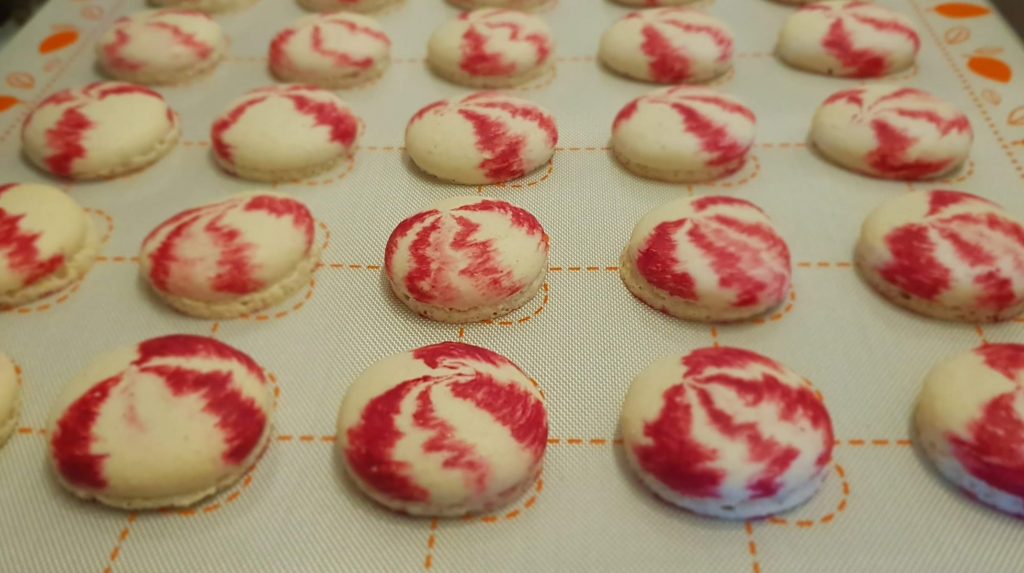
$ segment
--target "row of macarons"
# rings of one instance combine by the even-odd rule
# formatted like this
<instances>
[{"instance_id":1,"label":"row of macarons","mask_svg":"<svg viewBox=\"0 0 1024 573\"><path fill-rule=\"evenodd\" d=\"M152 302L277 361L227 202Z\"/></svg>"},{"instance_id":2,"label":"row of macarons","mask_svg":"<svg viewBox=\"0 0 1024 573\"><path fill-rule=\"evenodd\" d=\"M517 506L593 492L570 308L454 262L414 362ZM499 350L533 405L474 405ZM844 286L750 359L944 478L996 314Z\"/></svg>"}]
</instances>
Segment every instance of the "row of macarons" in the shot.
<instances>
[{"instance_id":1,"label":"row of macarons","mask_svg":"<svg viewBox=\"0 0 1024 573\"><path fill-rule=\"evenodd\" d=\"M932 179L951 173L964 164L974 140L968 117L952 104L915 88L878 84L841 90L824 101L812 118L810 139L821 154L840 166L875 177L904 180ZM25 119L21 133L23 152L34 164L58 176L75 179L109 178L142 169L163 157L180 139L179 118L159 93L142 86L118 82L97 82L81 88L62 90L43 100ZM347 105L333 93L316 87L288 84L255 89L230 103L211 125L212 155L226 172L248 179L271 182L304 180L335 168L356 151L365 125ZM704 87L682 85L656 90L627 103L612 121L611 151L625 168L640 176L668 182L699 183L726 177L745 166L755 142L756 115L739 98ZM441 180L470 185L499 183L521 178L551 162L560 136L554 115L536 103L498 92L477 92L431 103L414 114L405 129L405 150L419 169Z\"/></svg>"},{"instance_id":2,"label":"row of macarons","mask_svg":"<svg viewBox=\"0 0 1024 573\"><path fill-rule=\"evenodd\" d=\"M881 6L862 2L829 2L807 5L789 18L781 33L776 51L782 60L799 69L841 77L874 78L899 72L913 66L921 42L910 20ZM664 8L630 13L615 23L602 36L598 56L607 68L625 77L660 84L700 83L712 81L733 69L734 36L725 23L703 12L682 8ZM487 8L467 12L437 28L428 41L426 62L438 76L467 87L494 89L520 86L546 74L553 67L555 44L550 28L541 17L513 10ZM177 10L157 10L137 13L117 20L95 47L99 66L111 78L142 84L172 84L190 80L211 71L225 55L227 42L218 24L205 13ZM380 77L390 64L391 39L375 20L364 15L343 12L308 16L282 29L269 44L269 70L280 80L334 89L353 87Z\"/></svg>"},{"instance_id":3,"label":"row of macarons","mask_svg":"<svg viewBox=\"0 0 1024 573\"><path fill-rule=\"evenodd\" d=\"M128 511L191 506L233 485L257 463L271 441L276 405L273 381L258 362L243 352L213 338L171 334L102 354L62 388L52 405L46 430L48 458L58 482L76 496ZM348 385L338 411L335 442L339 459L357 488L384 507L416 516L452 517L497 510L516 501L539 479L549 439L548 415L540 386L513 362L492 350L451 341L414 349L377 360ZM633 379L623 400L618 426L626 458L639 480L663 500L700 515L728 519L753 519L791 510L815 496L830 473L835 442L832 421L822 395L804 378L771 358L744 349L714 346L658 359ZM989 344L943 361L927 374L915 411L916 441L941 474L973 498L1016 516L1024 516L1024 480L1019 471L1024 438L1019 399L1024 363L1024 345ZM0 353L0 447L11 436L19 417L23 385L15 363Z\"/></svg>"},{"instance_id":4,"label":"row of macarons","mask_svg":"<svg viewBox=\"0 0 1024 573\"><path fill-rule=\"evenodd\" d=\"M1024 303L1024 223L993 202L968 193L938 190L905 193L882 202L865 220L855 250L855 262L866 282L895 304L929 317L973 323L1008 320L1022 313ZM188 209L162 222L143 239L138 258L141 275L160 299L176 310L195 317L225 319L245 316L281 303L309 283L322 262L315 217L303 203L285 194L253 191ZM683 197L654 208L637 222L624 249L619 270L627 290L652 308L685 320L727 322L754 319L779 307L789 298L792 270L789 246L766 213L750 201L728 196ZM512 313L534 298L544 285L549 267L549 235L539 220L528 211L505 201L472 196L443 200L400 221L383 246L383 270L397 299L418 315L441 322L463 324L491 320ZM90 216L65 192L44 184L0 185L0 219L8 230L0 238L0 308L17 307L53 294L81 280L99 255L98 233Z\"/></svg>"}]
</instances>

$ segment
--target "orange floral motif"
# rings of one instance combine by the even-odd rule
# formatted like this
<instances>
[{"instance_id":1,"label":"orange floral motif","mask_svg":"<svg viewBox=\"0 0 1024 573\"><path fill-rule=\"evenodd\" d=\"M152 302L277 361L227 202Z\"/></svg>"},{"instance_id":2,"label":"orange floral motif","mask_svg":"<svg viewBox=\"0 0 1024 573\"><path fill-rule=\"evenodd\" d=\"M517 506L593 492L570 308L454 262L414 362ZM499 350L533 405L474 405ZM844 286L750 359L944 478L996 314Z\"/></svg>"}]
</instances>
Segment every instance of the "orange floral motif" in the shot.
<instances>
[{"instance_id":1,"label":"orange floral motif","mask_svg":"<svg viewBox=\"0 0 1024 573\"><path fill-rule=\"evenodd\" d=\"M62 50L74 44L79 38L78 31L68 29L54 33L42 41L39 46L39 52L42 54L48 54Z\"/></svg>"},{"instance_id":2,"label":"orange floral motif","mask_svg":"<svg viewBox=\"0 0 1024 573\"><path fill-rule=\"evenodd\" d=\"M15 72L8 75L6 79L7 85L14 88L23 89L32 89L35 85L35 79L31 74L24 72Z\"/></svg>"},{"instance_id":3,"label":"orange floral motif","mask_svg":"<svg viewBox=\"0 0 1024 573\"><path fill-rule=\"evenodd\" d=\"M981 98L992 105L997 106L1001 104L1002 100L1002 96L997 92L993 90L989 89L984 89L981 93Z\"/></svg>"},{"instance_id":4,"label":"orange floral motif","mask_svg":"<svg viewBox=\"0 0 1024 573\"><path fill-rule=\"evenodd\" d=\"M968 62L968 68L974 73L987 79L1003 83L1009 83L1012 78L1012 69L1002 60L984 55L973 55Z\"/></svg>"},{"instance_id":5,"label":"orange floral motif","mask_svg":"<svg viewBox=\"0 0 1024 573\"><path fill-rule=\"evenodd\" d=\"M953 19L975 18L987 15L992 12L989 8L973 4L963 3L944 3L935 7L935 11L942 16Z\"/></svg>"},{"instance_id":6,"label":"orange floral motif","mask_svg":"<svg viewBox=\"0 0 1024 573\"><path fill-rule=\"evenodd\" d=\"M1010 112L1008 116L1007 123L1012 126L1024 126L1024 106L1018 106Z\"/></svg>"},{"instance_id":7,"label":"orange floral motif","mask_svg":"<svg viewBox=\"0 0 1024 573\"><path fill-rule=\"evenodd\" d=\"M81 13L84 18L88 20L98 21L103 18L104 12L103 8L101 6L93 5L87 5L82 8Z\"/></svg>"},{"instance_id":8,"label":"orange floral motif","mask_svg":"<svg viewBox=\"0 0 1024 573\"><path fill-rule=\"evenodd\" d=\"M957 26L947 30L944 35L945 40L947 44L954 45L960 44L969 40L971 36L970 30L963 26Z\"/></svg>"},{"instance_id":9,"label":"orange floral motif","mask_svg":"<svg viewBox=\"0 0 1024 573\"><path fill-rule=\"evenodd\" d=\"M0 114L12 108L21 102L16 98L9 96L0 95Z\"/></svg>"}]
</instances>

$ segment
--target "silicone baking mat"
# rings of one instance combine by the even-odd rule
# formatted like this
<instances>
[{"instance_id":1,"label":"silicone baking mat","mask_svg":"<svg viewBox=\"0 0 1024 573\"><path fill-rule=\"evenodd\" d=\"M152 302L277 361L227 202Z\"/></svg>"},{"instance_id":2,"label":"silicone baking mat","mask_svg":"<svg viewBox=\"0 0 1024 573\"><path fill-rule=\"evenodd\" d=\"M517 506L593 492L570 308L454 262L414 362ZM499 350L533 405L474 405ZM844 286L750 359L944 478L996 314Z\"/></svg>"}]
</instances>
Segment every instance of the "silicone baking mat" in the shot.
<instances>
[{"instance_id":1,"label":"silicone baking mat","mask_svg":"<svg viewBox=\"0 0 1024 573\"><path fill-rule=\"evenodd\" d=\"M152 298L137 277L135 256L143 235L170 214L253 186L222 174L210 159L207 130L213 118L238 94L272 82L264 57L276 29L303 14L292 0L262 0L247 10L218 17L231 39L230 55L214 74L191 85L159 89L182 116L184 141L160 163L136 175L105 182L62 186L93 213L106 238L101 259L79 285L54 297L0 315L0 347L20 365L25 399L20 429L0 454L0 571L113 571L671 571L757 573L844 571L1020 571L1024 562L1021 523L968 501L934 474L908 441L911 409L922 378L935 361L987 341L1021 341L1022 321L982 327L925 320L892 307L863 285L849 263L861 220L880 201L913 188L951 188L982 194L1024 215L1024 85L1024 52L1005 24L984 0L957 3L928 0L879 1L913 18L924 40L917 68L893 80L931 91L967 111L977 134L970 162L947 182L911 185L867 179L826 164L806 146L812 110L829 95L856 82L804 74L784 67L771 54L778 29L792 8L761 0L719 0L706 8L732 25L738 40L735 72L717 86L746 100L759 117L759 142L748 168L721 183L691 186L662 184L637 178L620 169L606 150L611 120L622 104L652 88L607 74L594 59L600 33L628 10L603 0L561 0L545 13L559 44L556 70L522 93L556 112L562 140L551 164L518 183L475 188L441 184L419 175L402 152L404 123L420 106L466 91L432 77L422 61L431 29L458 12L440 0L410 0L378 17L394 43L392 68L374 85L341 93L367 125L353 164L310 182L279 186L310 205L329 244L314 282L293 300L248 319L214 322L180 316ZM275 439L257 468L230 490L190 510L129 514L74 500L57 487L47 468L45 426L48 407L63 384L98 352L175 332L212 335L248 352L273 373L278 395ZM529 494L500 513L471 519L434 521L395 515L368 502L345 478L332 448L336 409L350 381L379 357L442 340L460 340L498 350L520 364L545 390L552 434L544 474ZM717 343L746 347L774 357L812 380L830 407L838 440L835 469L820 494L804 507L774 519L737 524L703 519L662 504L640 487L625 466L616 434L618 408L631 378L655 358ZM656 313L629 296L617 276L618 256L636 220L652 207L686 194L729 194L755 201L772 216L794 252L794 289L790 303L765 320L715 327L678 321ZM457 327L420 320L392 299L380 270L386 238L398 221L436 200L469 192L509 200L537 214L552 238L551 270L542 294L506 321ZM48 181L19 155L18 126L34 103L56 90L96 80L92 52L96 38L114 18L143 8L143 0L53 0L0 54L0 180Z\"/></svg>"}]
</instances>

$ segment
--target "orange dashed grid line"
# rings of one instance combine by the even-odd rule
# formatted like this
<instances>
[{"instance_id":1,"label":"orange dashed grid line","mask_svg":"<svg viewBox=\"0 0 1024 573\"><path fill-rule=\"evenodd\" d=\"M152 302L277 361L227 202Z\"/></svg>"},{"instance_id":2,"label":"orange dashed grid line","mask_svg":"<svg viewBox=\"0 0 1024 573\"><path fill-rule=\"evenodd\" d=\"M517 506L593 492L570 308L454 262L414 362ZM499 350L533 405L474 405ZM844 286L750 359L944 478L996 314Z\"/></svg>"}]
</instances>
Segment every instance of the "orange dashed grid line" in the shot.
<instances>
[{"instance_id":1,"label":"orange dashed grid line","mask_svg":"<svg viewBox=\"0 0 1024 573\"><path fill-rule=\"evenodd\" d=\"M806 261L796 262L797 268L808 269L812 268L825 269L849 269L853 267L853 263L844 261L842 262L816 261L818 262Z\"/></svg>"},{"instance_id":2,"label":"orange dashed grid line","mask_svg":"<svg viewBox=\"0 0 1024 573\"><path fill-rule=\"evenodd\" d=\"M483 523L490 524L498 523L502 521L509 521L514 520L523 515L525 511L533 508L544 489L544 481L542 477L539 477L534 485L532 494L523 504L522 509L516 509L508 512L502 515L489 515L480 517L472 516L465 517L463 521L479 521Z\"/></svg>"},{"instance_id":3,"label":"orange dashed grid line","mask_svg":"<svg viewBox=\"0 0 1024 573\"><path fill-rule=\"evenodd\" d=\"M754 535L753 525L751 521L746 521L744 527L748 540L748 550L751 560L751 569L753 573L761 573L761 568L758 553L758 547Z\"/></svg>"},{"instance_id":4,"label":"orange dashed grid line","mask_svg":"<svg viewBox=\"0 0 1024 573\"><path fill-rule=\"evenodd\" d=\"M48 311L67 302L81 287L88 274L87 272L74 283L63 290L63 293L51 302L43 302L35 305L10 307L0 307L0 314L14 314L25 315L44 312ZM51 297L43 298L44 301L48 301Z\"/></svg>"},{"instance_id":5,"label":"orange dashed grid line","mask_svg":"<svg viewBox=\"0 0 1024 573\"><path fill-rule=\"evenodd\" d=\"M130 536L132 528L137 520L137 514L133 512L129 516L126 524L121 530L118 536L118 540L115 546L111 552L108 559L108 563L104 570L104 573L112 573L113 569L115 565L121 557L123 552L123 547Z\"/></svg>"},{"instance_id":6,"label":"orange dashed grid line","mask_svg":"<svg viewBox=\"0 0 1024 573\"><path fill-rule=\"evenodd\" d=\"M435 517L431 522L429 535L427 545L427 553L424 562L424 569L428 570L432 569L434 562L434 555L433 557L437 542L437 532L439 528L439 520Z\"/></svg>"},{"instance_id":7,"label":"orange dashed grid line","mask_svg":"<svg viewBox=\"0 0 1024 573\"><path fill-rule=\"evenodd\" d=\"M842 481L842 497L835 510L819 518L810 520L791 520L779 517L771 517L767 519L770 524L782 526L794 525L798 528L805 529L813 528L817 525L826 525L832 523L839 514L844 512L848 506L848 501L851 491L851 487L847 478L846 472L840 464L834 464L833 468L837 475Z\"/></svg>"}]
</instances>

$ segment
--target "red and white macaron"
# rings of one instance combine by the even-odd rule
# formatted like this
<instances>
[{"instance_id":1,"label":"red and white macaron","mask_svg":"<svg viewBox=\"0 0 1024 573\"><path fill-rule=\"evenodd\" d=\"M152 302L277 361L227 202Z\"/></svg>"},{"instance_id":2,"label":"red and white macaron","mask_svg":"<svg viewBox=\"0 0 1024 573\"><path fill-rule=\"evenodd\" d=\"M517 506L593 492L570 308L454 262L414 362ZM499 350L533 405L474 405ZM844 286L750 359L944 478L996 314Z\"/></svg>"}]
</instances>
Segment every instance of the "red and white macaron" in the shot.
<instances>
[{"instance_id":1,"label":"red and white macaron","mask_svg":"<svg viewBox=\"0 0 1024 573\"><path fill-rule=\"evenodd\" d=\"M663 84L696 83L707 82L724 74L731 69L734 44L733 34L724 22L703 12L682 8L658 8L630 13L606 30L600 41L599 58L610 69L623 76L644 81Z\"/></svg>"},{"instance_id":2,"label":"red and white macaron","mask_svg":"<svg viewBox=\"0 0 1024 573\"><path fill-rule=\"evenodd\" d=\"M987 344L978 348L943 361L932 369L926 378L917 403L915 418L918 442L939 473L974 499L1011 515L1024 518L1024 344Z\"/></svg>"},{"instance_id":3,"label":"red and white macaron","mask_svg":"<svg viewBox=\"0 0 1024 573\"><path fill-rule=\"evenodd\" d=\"M271 432L274 395L264 370L249 356L215 339L186 335L171 335L149 340L103 354L66 386L52 407L48 428L49 456L59 483L77 496L122 509L152 509L170 506L188 506L230 486L252 467L266 447Z\"/></svg>"},{"instance_id":4,"label":"red and white macaron","mask_svg":"<svg viewBox=\"0 0 1024 573\"><path fill-rule=\"evenodd\" d=\"M381 76L389 66L391 42L388 36L374 19L358 14L342 12L307 16L281 31L271 43L269 53L269 65L273 74L281 81L310 84L330 89L352 87L372 80Z\"/></svg>"},{"instance_id":5,"label":"red and white macaron","mask_svg":"<svg viewBox=\"0 0 1024 573\"><path fill-rule=\"evenodd\" d=\"M20 378L17 368L11 359L0 351L0 447L2 447L13 434L20 416L21 400L21 389Z\"/></svg>"},{"instance_id":6,"label":"red and white macaron","mask_svg":"<svg viewBox=\"0 0 1024 573\"><path fill-rule=\"evenodd\" d=\"M301 180L328 171L350 157L361 130L361 122L342 100L327 90L301 85L284 85L257 89L233 101L211 127L212 150L216 161L225 171L246 179L275 182Z\"/></svg>"},{"instance_id":7,"label":"red and white macaron","mask_svg":"<svg viewBox=\"0 0 1024 573\"><path fill-rule=\"evenodd\" d=\"M30 113L23 123L21 136L23 152L37 166L60 177L83 180L108 178L139 170L156 162L175 146L180 136L179 119L159 93L142 86L119 82L96 82L80 88L63 90L46 98Z\"/></svg>"},{"instance_id":8,"label":"red and white macaron","mask_svg":"<svg viewBox=\"0 0 1024 573\"><path fill-rule=\"evenodd\" d=\"M628 290L643 302L656 309L681 319L711 322L744 320L765 313L784 302L789 292L792 268L789 248L763 210L748 201L732 197L710 196L699 198L682 198L662 205L651 211L638 222L622 255L620 274Z\"/></svg>"},{"instance_id":9,"label":"red and white macaron","mask_svg":"<svg viewBox=\"0 0 1024 573\"><path fill-rule=\"evenodd\" d=\"M930 192L916 191L891 198L875 209L864 222L856 250L856 264L865 280L882 295L897 305L927 316L974 323L1007 320L1024 312L1024 221L1009 214L1000 206L980 197L960 192L939 190Z\"/></svg>"},{"instance_id":10,"label":"red and white macaron","mask_svg":"<svg viewBox=\"0 0 1024 573\"><path fill-rule=\"evenodd\" d=\"M377 12L400 2L402 0L298 0L299 5L305 9L310 11L327 13L332 12L345 11L361 13Z\"/></svg>"},{"instance_id":11,"label":"red and white macaron","mask_svg":"<svg viewBox=\"0 0 1024 573\"><path fill-rule=\"evenodd\" d=\"M199 11L207 13L219 13L228 12L241 9L253 4L258 0L149 0L150 4L156 7L160 7Z\"/></svg>"},{"instance_id":12,"label":"red and white macaron","mask_svg":"<svg viewBox=\"0 0 1024 573\"><path fill-rule=\"evenodd\" d=\"M508 9L481 9L462 13L458 18L448 21L433 32L428 44L427 61L436 74L457 84L481 88L500 88L520 85L540 76L552 68L554 44L549 26L538 16Z\"/></svg>"},{"instance_id":13,"label":"red and white macaron","mask_svg":"<svg viewBox=\"0 0 1024 573\"><path fill-rule=\"evenodd\" d=\"M905 70L913 66L921 43L919 35L908 17L873 3L857 0L846 2L820 2L806 5L788 18L780 33L776 51L779 57L793 67L817 73L844 77L867 78L879 77Z\"/></svg>"},{"instance_id":14,"label":"red and white macaron","mask_svg":"<svg viewBox=\"0 0 1024 573\"><path fill-rule=\"evenodd\" d=\"M108 76L128 82L146 84L173 84L187 81L210 71L223 59L226 48L226 39L219 25L208 15L201 12L171 9L143 11L118 19L96 45L96 54L99 65Z\"/></svg>"},{"instance_id":15,"label":"red and white macaron","mask_svg":"<svg viewBox=\"0 0 1024 573\"><path fill-rule=\"evenodd\" d=\"M541 106L528 101L494 92L481 92L466 96L435 102L423 108L414 115L406 128L405 141L408 154L420 169L440 179L468 185L478 185L503 182L519 178L536 170L551 160L558 140L558 130L553 115Z\"/></svg>"},{"instance_id":16,"label":"red and white macaron","mask_svg":"<svg viewBox=\"0 0 1024 573\"><path fill-rule=\"evenodd\" d=\"M316 240L316 223L311 213L301 202L281 194L260 192L240 194L226 200L183 211L158 226L144 240L139 257L141 274L157 295L175 309L190 315L207 318L233 318L270 307L286 299L309 282L319 260L320 247Z\"/></svg>"},{"instance_id":17,"label":"red and white macaron","mask_svg":"<svg viewBox=\"0 0 1024 573\"><path fill-rule=\"evenodd\" d=\"M85 210L62 190L50 186L35 184L0 184L0 309L8 308L34 301L65 288L79 280L91 269L99 250L99 240L93 221Z\"/></svg>"},{"instance_id":18,"label":"red and white macaron","mask_svg":"<svg viewBox=\"0 0 1024 573\"><path fill-rule=\"evenodd\" d=\"M620 425L626 457L642 482L665 501L702 515L727 519L753 519L789 510L809 500L819 490L831 466L834 441L830 415L823 401L802 377L772 359L744 349L717 347L698 349L685 356L674 356L658 359L633 380L622 406Z\"/></svg>"},{"instance_id":19,"label":"red and white macaron","mask_svg":"<svg viewBox=\"0 0 1024 573\"><path fill-rule=\"evenodd\" d=\"M506 202L474 197L459 197L440 202L430 209L411 216L398 225L386 243L385 270L392 289L400 301L421 316L442 322L465 323L490 319L505 315L522 306L535 296L542 286L547 273L549 244L547 236L539 221L530 213Z\"/></svg>"},{"instance_id":20,"label":"red and white macaron","mask_svg":"<svg viewBox=\"0 0 1024 573\"><path fill-rule=\"evenodd\" d=\"M375 501L391 509L415 515L447 517L494 510L515 500L539 478L547 443L548 429L547 416L539 389L515 364L492 350L451 342L424 347L384 358L367 369L349 387L340 408L337 423L337 447L346 468L358 487Z\"/></svg>"},{"instance_id":21,"label":"red and white macaron","mask_svg":"<svg viewBox=\"0 0 1024 573\"><path fill-rule=\"evenodd\" d=\"M735 97L702 87L676 86L655 91L633 100L617 114L612 127L611 147L616 158L626 169L640 176L664 181L693 183L713 180L735 173L745 165L754 143L756 115Z\"/></svg>"},{"instance_id":22,"label":"red and white macaron","mask_svg":"<svg viewBox=\"0 0 1024 573\"><path fill-rule=\"evenodd\" d=\"M954 171L966 160L973 142L973 131L966 115L951 104L928 93L913 88L888 85L870 85L844 90L829 97L820 107L814 116L811 131L812 142L822 154L836 164L856 172L886 179L917 180L940 177Z\"/></svg>"}]
</instances>

